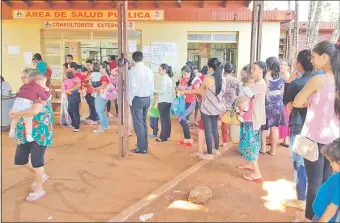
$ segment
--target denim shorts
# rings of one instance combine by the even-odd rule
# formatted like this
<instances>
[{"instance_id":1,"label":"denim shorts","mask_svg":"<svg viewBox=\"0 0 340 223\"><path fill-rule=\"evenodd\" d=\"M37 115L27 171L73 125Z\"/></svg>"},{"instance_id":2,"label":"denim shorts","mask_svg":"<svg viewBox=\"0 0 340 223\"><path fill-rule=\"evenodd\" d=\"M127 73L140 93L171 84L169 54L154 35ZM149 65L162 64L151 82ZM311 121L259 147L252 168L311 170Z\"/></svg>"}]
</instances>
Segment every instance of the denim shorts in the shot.
<instances>
[{"instance_id":1,"label":"denim shorts","mask_svg":"<svg viewBox=\"0 0 340 223\"><path fill-rule=\"evenodd\" d=\"M46 149L46 146L42 146L40 145L35 141L31 142L28 142L24 144L21 144L17 145L17 147L15 157L15 165L26 165L28 162L29 156L31 153L31 161L33 168L37 168L45 166L44 165L44 157Z\"/></svg>"}]
</instances>

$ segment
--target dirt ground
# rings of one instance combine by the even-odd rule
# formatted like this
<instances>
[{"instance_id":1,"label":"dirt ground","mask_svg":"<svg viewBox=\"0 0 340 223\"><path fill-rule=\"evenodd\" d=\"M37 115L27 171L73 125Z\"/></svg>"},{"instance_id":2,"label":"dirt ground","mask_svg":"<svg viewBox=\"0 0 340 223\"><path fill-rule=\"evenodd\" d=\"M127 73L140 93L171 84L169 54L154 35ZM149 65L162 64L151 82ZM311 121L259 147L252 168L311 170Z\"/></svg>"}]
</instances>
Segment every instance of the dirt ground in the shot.
<instances>
[{"instance_id":1,"label":"dirt ground","mask_svg":"<svg viewBox=\"0 0 340 223\"><path fill-rule=\"evenodd\" d=\"M118 134L116 134L117 124L113 121L110 130L103 134L91 133L95 126L81 126L81 132L74 133L69 129L56 125L53 146L49 147L45 159L45 170L51 177L44 183L47 194L38 201L30 203L25 201L30 189L33 177L26 168L14 166L15 141L8 138L8 132L2 132L2 221L21 222L105 222L124 209L136 202L196 163L198 160L187 155L196 149L196 145L190 150L177 146L176 142L183 137L181 131L180 126L174 119L171 140L158 145L154 140L149 140L149 155L131 154L121 162L117 160L117 146ZM129 141L130 149L133 149L136 142L134 134Z\"/></svg>"},{"instance_id":2,"label":"dirt ground","mask_svg":"<svg viewBox=\"0 0 340 223\"><path fill-rule=\"evenodd\" d=\"M289 154L286 148L280 147L276 157L260 155L260 166L263 173L264 183L260 184L245 181L240 177L248 172L237 169L236 166L244 162L236 147L228 150L222 157L212 161L190 176L148 206L135 213L134 215L127 219L127 222L136 222L140 221L140 216L147 214L155 214L147 221L154 222L226 222L230 221L235 222L292 222L297 211L290 209L285 209L281 202L285 199L291 199L295 197L295 193L292 175L292 165L289 159ZM193 188L199 185L204 185L210 188L213 194L212 198L203 205L197 205L187 202L188 195Z\"/></svg>"},{"instance_id":3,"label":"dirt ground","mask_svg":"<svg viewBox=\"0 0 340 223\"><path fill-rule=\"evenodd\" d=\"M45 184L46 196L35 202L30 203L25 201L30 189L33 177L27 169L15 166L13 161L15 152L15 142L8 138L8 132L2 132L2 221L7 222L104 222L149 194L185 170L197 163L198 159L190 157L189 153L197 150L197 143L190 150L176 145L177 140L182 139L183 135L178 121L173 120L171 140L158 145L154 140L149 140L149 155L131 154L125 159L120 162L117 158L117 146L118 134L116 134L117 124L115 118L111 122L111 129L103 134L96 134L92 133L94 126L81 126L81 132L73 133L68 129L55 124L55 135L53 146L48 148L45 158L45 168L50 177ZM281 199L276 197L284 192L285 196L295 196L291 183L278 179L286 179L292 182L292 166L289 159L289 154L286 148L280 148L276 157L261 156L260 163L268 188L263 190L263 185L246 182L239 178L243 172L234 167L243 161L236 149L230 149L224 157L214 160L171 190L154 203L132 216L128 221L139 221L139 215L153 213L152 221L288 221L293 219L293 211L279 210L276 200ZM204 206L193 206L184 202L190 189L199 184L205 185L211 188L213 192L213 198ZM133 149L137 138L133 135L129 141L129 147ZM193 138L197 142L197 129L191 129Z\"/></svg>"}]
</instances>

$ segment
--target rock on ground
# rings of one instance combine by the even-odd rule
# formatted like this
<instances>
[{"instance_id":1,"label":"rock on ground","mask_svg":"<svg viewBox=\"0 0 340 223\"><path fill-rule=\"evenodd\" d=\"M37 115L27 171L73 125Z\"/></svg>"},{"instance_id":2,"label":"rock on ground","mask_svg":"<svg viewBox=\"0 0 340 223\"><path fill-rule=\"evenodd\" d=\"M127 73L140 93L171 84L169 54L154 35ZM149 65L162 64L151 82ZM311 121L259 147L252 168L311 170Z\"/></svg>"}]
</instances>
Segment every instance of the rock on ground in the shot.
<instances>
[{"instance_id":1,"label":"rock on ground","mask_svg":"<svg viewBox=\"0 0 340 223\"><path fill-rule=\"evenodd\" d=\"M191 191L188 198L188 202L189 201L193 203L200 204L206 203L205 202L212 197L212 191L207 187L202 185L198 185L200 186L197 186L192 190Z\"/></svg>"}]
</instances>

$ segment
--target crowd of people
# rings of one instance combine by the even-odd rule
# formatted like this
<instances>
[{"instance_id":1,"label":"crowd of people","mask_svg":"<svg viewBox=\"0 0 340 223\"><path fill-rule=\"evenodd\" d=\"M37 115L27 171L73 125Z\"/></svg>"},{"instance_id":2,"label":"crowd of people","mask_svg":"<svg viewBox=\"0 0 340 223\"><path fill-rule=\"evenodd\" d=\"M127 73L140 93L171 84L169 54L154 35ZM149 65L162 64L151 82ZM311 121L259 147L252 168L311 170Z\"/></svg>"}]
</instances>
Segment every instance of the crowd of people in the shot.
<instances>
[{"instance_id":1,"label":"crowd of people","mask_svg":"<svg viewBox=\"0 0 340 223\"><path fill-rule=\"evenodd\" d=\"M292 163L296 185L297 197L296 201L287 201L286 205L305 211L305 216L307 220L326 221L334 220L339 213L340 197L340 149L339 130L340 108L340 46L328 41L321 41L311 50L302 50L296 57L295 71L291 72L290 60L279 60L273 56L264 61L257 61L242 68L240 73L236 76L234 65L229 62L223 63L216 58L211 58L201 70L195 67L192 62L187 62L181 70L181 78L176 84L172 80L172 67L166 64L161 64L158 72L161 77L159 88L154 86L154 73L143 62L143 54L138 51L132 54L133 63L128 73L128 99L133 127L137 137L137 143L133 153L148 154L148 137L159 143L167 142L171 137L171 112L177 117L183 132L183 138L176 143L190 149L194 142L189 129L197 127L198 135L198 150L190 155L202 159L213 159L220 156L219 148L226 146L230 139L229 125L240 125L239 151L245 164L236 167L250 173L242 176L244 180L257 183L263 182L259 161L259 154L275 156L280 144L290 148ZM40 54L35 54L34 59L36 69L25 69L22 76L23 85L17 94L18 98L10 115L13 119L10 136L17 138L18 145L14 162L18 165L27 164L37 177L32 186L33 191L27 198L28 202L35 200L46 194L42 183L49 178L44 172L44 152L51 143L53 135L53 119L50 90L55 94L55 90L50 81L50 69L42 59ZM72 55L68 55L64 67L61 100L61 124L66 127L70 126L74 132L80 131L80 105L83 98L87 101L89 114L84 124L95 125L99 124L99 128L94 130L95 133L104 133L109 127L111 102L115 103L116 115L118 115L117 61L112 56L109 62L100 63L89 59L84 67L72 61ZM297 152L294 148L302 142L304 137L312 143L317 143L317 160L311 161ZM148 136L147 118L149 112L151 132ZM222 143L219 138L219 123L221 124ZM184 110L178 114L176 106L180 107ZM173 84L177 85L173 93Z\"/></svg>"}]
</instances>

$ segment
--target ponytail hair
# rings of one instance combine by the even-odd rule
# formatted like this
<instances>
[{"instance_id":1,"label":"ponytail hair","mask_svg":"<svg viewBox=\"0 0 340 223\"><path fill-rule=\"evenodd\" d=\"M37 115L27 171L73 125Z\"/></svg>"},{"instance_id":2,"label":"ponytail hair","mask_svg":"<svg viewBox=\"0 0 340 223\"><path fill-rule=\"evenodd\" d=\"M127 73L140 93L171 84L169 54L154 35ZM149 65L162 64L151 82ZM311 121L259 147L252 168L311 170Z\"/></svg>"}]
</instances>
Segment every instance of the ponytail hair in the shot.
<instances>
[{"instance_id":1,"label":"ponytail hair","mask_svg":"<svg viewBox=\"0 0 340 223\"><path fill-rule=\"evenodd\" d=\"M275 57L268 57L266 61L267 69L270 69L272 71L271 75L273 79L274 80L279 79L281 75L280 72L280 64L279 60Z\"/></svg>"},{"instance_id":2,"label":"ponytail hair","mask_svg":"<svg viewBox=\"0 0 340 223\"><path fill-rule=\"evenodd\" d=\"M164 71L165 69L166 74L171 78L173 76L172 67L166 64L161 64L160 66Z\"/></svg>"},{"instance_id":3,"label":"ponytail hair","mask_svg":"<svg viewBox=\"0 0 340 223\"><path fill-rule=\"evenodd\" d=\"M326 54L329 56L330 60L330 64L332 68L332 71L334 75L335 83L335 90L336 95L334 103L334 107L336 116L340 119L340 36L335 44L330 41L322 41L315 45L312 51L318 54L319 55Z\"/></svg>"},{"instance_id":4,"label":"ponytail hair","mask_svg":"<svg viewBox=\"0 0 340 223\"><path fill-rule=\"evenodd\" d=\"M221 92L222 88L222 74L223 70L222 63L216 58L210 58L208 62L208 67L213 69L214 71L215 80L216 90L216 95L217 95Z\"/></svg>"}]
</instances>

